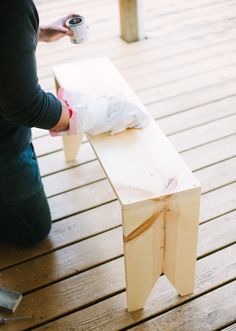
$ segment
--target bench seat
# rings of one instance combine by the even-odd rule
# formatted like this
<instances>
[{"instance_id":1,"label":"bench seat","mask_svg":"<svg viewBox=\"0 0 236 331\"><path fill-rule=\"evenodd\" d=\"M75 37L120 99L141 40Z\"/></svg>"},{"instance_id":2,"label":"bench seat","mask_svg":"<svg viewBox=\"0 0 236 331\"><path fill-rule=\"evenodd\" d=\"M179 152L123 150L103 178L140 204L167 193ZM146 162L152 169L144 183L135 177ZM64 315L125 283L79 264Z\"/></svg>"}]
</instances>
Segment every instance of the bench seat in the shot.
<instances>
[{"instance_id":1,"label":"bench seat","mask_svg":"<svg viewBox=\"0 0 236 331\"><path fill-rule=\"evenodd\" d=\"M185 295L193 292L197 245L201 188L199 183L170 142L153 119L145 129L129 129L117 135L103 134L96 136L86 135L112 186L121 205L126 279L127 304L129 312L142 308L159 276L164 273L180 295ZM114 94L122 92L127 98L147 112L144 106L108 58L104 57L86 61L64 64L54 67L54 73L57 88L62 87L69 90L89 92L100 94ZM82 140L82 133L77 136L63 136L65 156L67 161L74 160Z\"/></svg>"}]
</instances>

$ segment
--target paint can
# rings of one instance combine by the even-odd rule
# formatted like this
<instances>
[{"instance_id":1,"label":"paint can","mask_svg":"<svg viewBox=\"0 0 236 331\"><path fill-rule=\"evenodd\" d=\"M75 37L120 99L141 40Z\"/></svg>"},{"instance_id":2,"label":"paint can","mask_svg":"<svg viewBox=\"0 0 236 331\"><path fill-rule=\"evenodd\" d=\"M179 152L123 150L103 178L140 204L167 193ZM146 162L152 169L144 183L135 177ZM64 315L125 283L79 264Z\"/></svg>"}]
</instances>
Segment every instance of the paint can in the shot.
<instances>
[{"instance_id":1,"label":"paint can","mask_svg":"<svg viewBox=\"0 0 236 331\"><path fill-rule=\"evenodd\" d=\"M70 37L72 43L79 44L84 42L87 41L88 37L87 25L85 21L84 17L80 16L76 16L69 18L66 22L66 26L70 28L73 32L73 36Z\"/></svg>"}]
</instances>

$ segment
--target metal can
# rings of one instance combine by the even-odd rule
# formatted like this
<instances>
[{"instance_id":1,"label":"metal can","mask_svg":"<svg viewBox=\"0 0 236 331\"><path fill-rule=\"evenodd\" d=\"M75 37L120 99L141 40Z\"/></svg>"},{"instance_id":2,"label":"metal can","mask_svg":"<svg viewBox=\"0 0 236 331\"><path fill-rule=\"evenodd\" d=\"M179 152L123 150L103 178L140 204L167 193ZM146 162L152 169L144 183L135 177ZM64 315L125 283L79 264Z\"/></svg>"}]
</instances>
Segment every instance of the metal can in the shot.
<instances>
[{"instance_id":1,"label":"metal can","mask_svg":"<svg viewBox=\"0 0 236 331\"><path fill-rule=\"evenodd\" d=\"M66 22L66 26L70 28L73 32L73 36L70 37L72 43L79 44L84 42L87 41L88 37L87 25L85 21L84 17L80 16L76 16L69 18Z\"/></svg>"}]
</instances>

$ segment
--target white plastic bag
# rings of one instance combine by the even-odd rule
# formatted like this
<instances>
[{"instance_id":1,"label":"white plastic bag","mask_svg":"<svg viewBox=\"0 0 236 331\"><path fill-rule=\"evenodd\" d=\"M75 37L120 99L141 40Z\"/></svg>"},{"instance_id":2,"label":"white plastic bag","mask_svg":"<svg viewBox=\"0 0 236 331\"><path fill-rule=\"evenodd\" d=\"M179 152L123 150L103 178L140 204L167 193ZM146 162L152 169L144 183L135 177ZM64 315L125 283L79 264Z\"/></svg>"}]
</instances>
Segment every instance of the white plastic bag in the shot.
<instances>
[{"instance_id":1,"label":"white plastic bag","mask_svg":"<svg viewBox=\"0 0 236 331\"><path fill-rule=\"evenodd\" d=\"M70 122L70 128L65 134L75 134L81 131L93 135L97 135L101 133L108 132L112 134L116 134L123 131L128 128L135 128L140 129L146 126L150 120L150 116L134 104L128 101L122 94L112 95L105 95L95 96L91 94L74 92L60 89L59 93L59 97L65 101L66 101L72 110L72 116Z\"/></svg>"}]
</instances>

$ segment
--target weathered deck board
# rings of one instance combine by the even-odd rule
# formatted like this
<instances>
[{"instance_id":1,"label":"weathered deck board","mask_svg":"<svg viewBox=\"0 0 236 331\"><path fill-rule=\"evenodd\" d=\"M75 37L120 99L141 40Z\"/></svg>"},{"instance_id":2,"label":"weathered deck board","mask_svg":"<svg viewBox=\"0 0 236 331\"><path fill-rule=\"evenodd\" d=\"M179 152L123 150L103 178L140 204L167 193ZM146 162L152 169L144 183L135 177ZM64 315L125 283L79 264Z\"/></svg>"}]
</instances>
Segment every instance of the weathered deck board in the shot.
<instances>
[{"instance_id":1,"label":"weathered deck board","mask_svg":"<svg viewBox=\"0 0 236 331\"><path fill-rule=\"evenodd\" d=\"M121 226L121 215L118 202L116 201L89 210L85 212L67 218L58 222L53 223L50 235L50 239L47 239L40 244L30 249L20 248L16 250L11 248L10 250L8 245L1 246L1 260L0 269L5 268L10 266L42 255L47 253L64 247L70 244L81 241L117 227Z\"/></svg>"},{"instance_id":2,"label":"weathered deck board","mask_svg":"<svg viewBox=\"0 0 236 331\"><path fill-rule=\"evenodd\" d=\"M184 132L178 132L168 136L173 144L180 153L187 149L191 149L218 139L219 139L235 134L235 128L234 123L236 114L233 114L206 124L186 130L181 130ZM34 141L35 150L39 156L58 151L62 149L62 140L58 137L52 138L48 135L43 137L39 138Z\"/></svg>"},{"instance_id":3,"label":"weathered deck board","mask_svg":"<svg viewBox=\"0 0 236 331\"><path fill-rule=\"evenodd\" d=\"M226 323L235 321L236 309L235 303L230 300L226 300L231 296L236 296L236 282L233 282L209 293L204 296L175 309L158 318L158 317L137 327L130 329L133 330L155 330L158 326L158 330L163 331L163 330L168 331L172 330L181 331L215 330L220 328L226 324ZM219 301L224 303L219 312ZM185 315L189 316L187 322L185 317Z\"/></svg>"},{"instance_id":4,"label":"weathered deck board","mask_svg":"<svg viewBox=\"0 0 236 331\"><path fill-rule=\"evenodd\" d=\"M233 95L217 101L218 102L213 101L210 103L187 110L182 111L179 113L174 114L166 112L165 118L154 113L153 106L150 110L150 112L154 118L158 121L158 125L162 128L166 135L170 135L202 124L207 123L211 121L234 115L234 109L236 105L236 97ZM33 128L33 135L35 142L37 146L41 144L41 139L37 144L36 140L43 137L46 140L48 136L48 132L45 130ZM157 107L156 107L158 112L158 105ZM84 139L85 142L88 139Z\"/></svg>"},{"instance_id":5,"label":"weathered deck board","mask_svg":"<svg viewBox=\"0 0 236 331\"><path fill-rule=\"evenodd\" d=\"M174 70L178 65L188 68L190 63L193 63L193 70L197 65L197 61L203 60L207 61L211 56L214 56L214 61L212 61L211 66L217 68L217 62L220 66L220 61L226 65L234 62L233 59L233 55L235 51L234 39L230 39L222 40L221 42L211 41L210 45L205 46L201 44L193 44L188 47L189 41L180 42L180 45L160 47L161 48L157 50L150 47L145 51L141 49L135 61L132 61L133 53L124 54L122 58L117 58L109 54L117 67L126 78L130 79L132 85L132 80L136 75L141 76L147 76L151 69L152 64L154 71L173 68ZM47 70L49 68L40 66L41 82L48 88L52 88L53 84L48 84L47 81L52 82L51 77L48 77ZM176 70L178 74L178 77L176 73L176 79L187 74L187 71L182 71ZM135 71L134 68L145 64L146 71ZM157 76L157 83L165 82L169 75L162 75L162 81ZM200 70L209 72L210 68L202 66ZM89 54L79 54L79 58L84 58L89 56ZM223 47L225 57L222 59L222 49ZM77 53L76 49L73 49L73 55ZM178 52L177 46L182 46ZM95 57L100 55L96 52ZM158 58L158 63L155 62ZM53 65L53 62L48 64ZM50 56L46 58L49 60ZM139 51L138 47L136 51ZM175 78L175 75L171 76Z\"/></svg>"},{"instance_id":6,"label":"weathered deck board","mask_svg":"<svg viewBox=\"0 0 236 331\"><path fill-rule=\"evenodd\" d=\"M80 166L60 172L50 176L43 178L44 188L45 186L46 195L49 197L53 195L57 195L66 191L81 187L87 184L90 184L105 179L106 177L102 168L97 160ZM235 181L236 179L236 175L235 171L236 167L236 158L233 158L220 163L202 170L195 173L199 180L203 184L203 193L218 187L222 185L226 185Z\"/></svg>"},{"instance_id":7,"label":"weathered deck board","mask_svg":"<svg viewBox=\"0 0 236 331\"><path fill-rule=\"evenodd\" d=\"M150 317L154 314L161 313L182 303L187 299L193 298L208 291L220 286L229 281L235 278L235 270L233 263L235 251L234 245L198 261L197 266L196 286L194 294L185 298L177 296L175 291L170 285L165 277L162 277L156 285L145 308L145 310L131 314L126 311L125 306L125 293L120 294L86 309L77 312L54 323L50 324L50 330L62 330L71 327L75 327L79 330L92 330L96 324L96 330L117 330L133 324L145 318ZM222 268L218 262L219 260L222 261L227 272L223 273ZM212 268L214 268L214 272L212 272ZM117 269L117 277L119 272ZM44 326L41 330L45 330Z\"/></svg>"},{"instance_id":8,"label":"weathered deck board","mask_svg":"<svg viewBox=\"0 0 236 331\"><path fill-rule=\"evenodd\" d=\"M82 213L53 224L53 228L50 237L51 243L48 242L44 245L39 246L35 249L33 249L29 252L28 250L18 250L17 254L13 251L3 255L1 259L0 268L5 268L13 264L19 263L25 260L41 255L59 248L62 246L70 244L80 240L121 225L120 212L118 202L106 203L105 205L98 208L94 208L84 213ZM219 212L219 215L223 215L231 212L234 208L234 183L203 195L202 200L202 205L209 205L208 214L204 213L204 206L201 212L201 222L206 222L217 217L215 212ZM221 198L222 191L225 191L225 198L222 199L222 204L220 211L214 209L214 201L218 202ZM6 252L10 249L6 246L2 248L2 253ZM96 223L94 219L97 215L99 222ZM211 174L211 168L206 168Z\"/></svg>"},{"instance_id":9,"label":"weathered deck board","mask_svg":"<svg viewBox=\"0 0 236 331\"><path fill-rule=\"evenodd\" d=\"M82 272L97 265L104 263L109 260L117 258L123 254L122 239L122 232L121 227L119 227L81 242L73 244L60 250L42 256L32 261L26 262L1 272L1 282L2 286L8 287L25 293L49 284ZM235 223L236 212L232 212L200 226L200 231L198 256L208 255L215 251L230 245L236 242L234 234L236 229L236 221ZM54 273L45 274L44 269L46 265L53 265L55 269ZM17 285L15 281L16 276L18 280Z\"/></svg>"},{"instance_id":10,"label":"weathered deck board","mask_svg":"<svg viewBox=\"0 0 236 331\"><path fill-rule=\"evenodd\" d=\"M118 202L108 181L91 148L85 138L78 156L74 162L64 163L61 139L52 139L45 130L33 129L34 143L46 191L52 211L53 223L51 234L44 242L30 249L0 245L0 281L2 285L22 292L26 295L14 315L34 315L31 321L11 323L11 330L53 330L57 331L78 330L112 330L125 329L139 324L136 330L171 330L186 331L223 329L229 331L235 329L236 229L236 121L235 20L236 0L199 0L192 2L185 0L145 1L146 30L148 39L128 45L118 38L119 32L118 4L116 0L80 0L62 0L54 1L38 0L42 22L64 14L65 10L82 12L88 18L90 39L88 43L78 46L70 44L66 38L52 45L40 44L37 53L40 82L45 89L54 90L51 66L61 62L75 61L102 55L108 55L135 91L203 185L200 224L196 285L195 294L180 299L164 277L160 278L144 310L131 314L127 313L124 283L121 217ZM9 330L9 325L2 326L2 330Z\"/></svg>"},{"instance_id":11,"label":"weathered deck board","mask_svg":"<svg viewBox=\"0 0 236 331\"><path fill-rule=\"evenodd\" d=\"M193 171L210 165L221 161L225 159L231 158L235 155L235 151L231 148L236 145L236 135L226 137L207 144L182 153L181 155ZM51 174L75 167L81 164L81 165L88 162L94 161L96 158L89 144L82 144L79 155L76 160L72 162L66 163L63 158L63 153L61 150L48 155L42 156L38 158L40 166L42 176L47 176Z\"/></svg>"}]
</instances>

